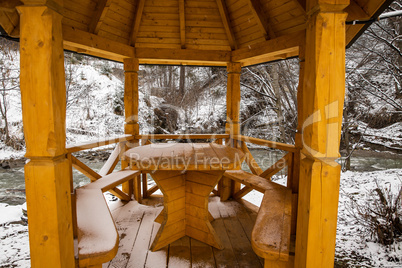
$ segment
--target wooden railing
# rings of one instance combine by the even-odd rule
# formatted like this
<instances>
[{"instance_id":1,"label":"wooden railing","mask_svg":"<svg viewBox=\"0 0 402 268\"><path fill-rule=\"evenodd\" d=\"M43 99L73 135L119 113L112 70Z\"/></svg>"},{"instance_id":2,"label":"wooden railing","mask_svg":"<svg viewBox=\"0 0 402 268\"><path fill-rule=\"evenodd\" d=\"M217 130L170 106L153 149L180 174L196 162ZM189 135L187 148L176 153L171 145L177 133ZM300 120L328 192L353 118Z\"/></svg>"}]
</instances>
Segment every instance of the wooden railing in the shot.
<instances>
[{"instance_id":1,"label":"wooden railing","mask_svg":"<svg viewBox=\"0 0 402 268\"><path fill-rule=\"evenodd\" d=\"M118 137L102 140L89 141L87 142L68 145L66 147L68 153L72 153L76 152L90 149L107 145L112 144L113 144L125 141L130 141L135 139L136 138L132 135L123 135Z\"/></svg>"},{"instance_id":2,"label":"wooden railing","mask_svg":"<svg viewBox=\"0 0 402 268\"><path fill-rule=\"evenodd\" d=\"M299 149L292 145L271 141L250 137L241 135L237 135L232 137L233 140L239 141L239 146L243 151L246 155L245 161L253 174L260 176L269 180L276 174L280 171L287 167L287 187L293 189L298 185L298 174L297 170L299 165ZM287 152L285 155L264 171L261 168L250 152L248 148L246 143L250 143L269 147L270 148L281 150ZM233 196L236 200L241 198L253 190L253 188L245 186L234 193Z\"/></svg>"},{"instance_id":3,"label":"wooden railing","mask_svg":"<svg viewBox=\"0 0 402 268\"><path fill-rule=\"evenodd\" d=\"M232 136L228 134L143 134L141 135L125 135L110 139L93 141L67 146L67 158L70 159L71 166L79 171L89 178L92 182L112 172L120 159L121 154L129 147L142 146L151 143L156 140L211 140L219 144L223 144L225 139L225 144L229 144L229 139L238 141L237 145L246 155L245 161L253 174L260 176L269 180L276 174L287 167L287 188L294 188L298 183L298 172L295 172L299 159L299 149L292 145L240 135ZM114 150L100 171L96 172L71 154L81 151L115 143L119 144ZM284 156L264 171L261 168L250 152L247 143L255 144L269 147L287 152ZM148 189L147 174L143 173L137 185L134 185L134 196L137 201L141 202L142 198L148 197L155 193L159 188L155 185ZM234 193L233 197L238 199L243 197L254 189L245 185L244 187ZM120 198L126 199L128 195L116 188L111 190L112 193ZM218 191L214 190L214 194L219 194L219 187Z\"/></svg>"},{"instance_id":4,"label":"wooden railing","mask_svg":"<svg viewBox=\"0 0 402 268\"><path fill-rule=\"evenodd\" d=\"M141 135L124 135L109 139L92 141L70 145L66 146L67 152L67 157L70 161L71 168L74 168L79 171L87 177L93 182L106 175L111 174L121 158L121 154L128 148L146 145L151 143L156 140L212 140L215 142L222 144L222 139L229 139L229 134L143 134ZM95 148L118 143L118 144L104 165L99 172L96 172L74 156L72 154L77 152ZM134 185L134 196L137 201L141 202L141 199L150 196L159 189L156 185L149 189L148 190L147 178L147 174L141 174L141 180L138 185ZM125 199L129 198L126 194L117 188L113 188L110 192L120 198ZM71 177L71 179L71 185L73 182Z\"/></svg>"}]
</instances>

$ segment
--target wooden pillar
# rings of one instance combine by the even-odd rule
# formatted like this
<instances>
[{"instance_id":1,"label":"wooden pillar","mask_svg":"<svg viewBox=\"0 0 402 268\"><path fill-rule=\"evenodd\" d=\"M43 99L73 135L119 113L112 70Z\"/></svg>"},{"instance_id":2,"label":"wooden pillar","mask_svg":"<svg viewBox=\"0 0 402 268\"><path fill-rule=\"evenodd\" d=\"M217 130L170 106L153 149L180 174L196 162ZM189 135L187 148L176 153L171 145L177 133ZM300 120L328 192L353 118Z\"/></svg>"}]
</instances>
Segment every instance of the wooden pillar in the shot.
<instances>
[{"instance_id":1,"label":"wooden pillar","mask_svg":"<svg viewBox=\"0 0 402 268\"><path fill-rule=\"evenodd\" d=\"M132 58L124 59L125 83L124 88L125 121L124 130L126 134L139 135L138 112L139 99L138 86L138 78L139 64L138 59ZM141 176L138 176L134 181L133 185L129 185L132 181L124 183L122 186L123 191L131 195L134 190L136 200L140 200L138 193L142 192L138 188L140 184L137 182ZM127 147L131 148L139 145L139 141L137 140L129 142ZM126 168L128 165L128 163L122 160L122 168Z\"/></svg>"},{"instance_id":2,"label":"wooden pillar","mask_svg":"<svg viewBox=\"0 0 402 268\"><path fill-rule=\"evenodd\" d=\"M73 236L73 228L71 202L70 172L65 146L66 136L65 132L66 100L63 44L62 35L62 17L60 13L64 1L60 0L47 1L43 0L23 0L25 5L17 7L20 14L20 82L24 131L27 150L25 156L30 160L25 166L25 178L30 248L32 267L75 267Z\"/></svg>"},{"instance_id":3,"label":"wooden pillar","mask_svg":"<svg viewBox=\"0 0 402 268\"><path fill-rule=\"evenodd\" d=\"M228 75L227 82L227 112L226 133L231 135L231 136L240 134L240 126L239 122L240 112L240 97L241 99L240 85L241 63L228 63L227 68ZM237 142L230 139L231 146L237 147Z\"/></svg>"},{"instance_id":4,"label":"wooden pillar","mask_svg":"<svg viewBox=\"0 0 402 268\"><path fill-rule=\"evenodd\" d=\"M303 87L298 98L299 116L301 136L302 154L300 168L300 173L295 263L295 267L333 267L334 259L340 176L340 167L335 161L339 156L339 148L345 87L345 24L346 14L342 11L348 4L348 0L309 0L307 6L308 21L306 32L305 53L304 74L302 78Z\"/></svg>"},{"instance_id":5,"label":"wooden pillar","mask_svg":"<svg viewBox=\"0 0 402 268\"><path fill-rule=\"evenodd\" d=\"M241 98L240 85L241 63L233 62L235 63L228 63L227 68L228 75L227 82L227 103L226 101L227 109L227 116L225 130L226 134L230 134L231 137L236 135L240 135L240 126L239 122L240 112L240 100ZM221 201L224 201L231 197L235 193L240 190L240 183L236 182L224 177L220 182L219 186L219 190L221 198ZM233 147L239 147L238 141L234 140L231 138L227 142Z\"/></svg>"}]
</instances>

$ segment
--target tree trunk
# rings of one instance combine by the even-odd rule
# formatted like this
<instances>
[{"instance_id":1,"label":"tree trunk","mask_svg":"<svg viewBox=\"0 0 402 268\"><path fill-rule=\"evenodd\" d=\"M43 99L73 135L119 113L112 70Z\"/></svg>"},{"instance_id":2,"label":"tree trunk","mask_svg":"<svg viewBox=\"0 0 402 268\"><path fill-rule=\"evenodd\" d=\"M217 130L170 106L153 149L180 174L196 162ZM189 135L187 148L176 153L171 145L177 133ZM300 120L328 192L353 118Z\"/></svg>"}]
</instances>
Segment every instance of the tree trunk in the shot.
<instances>
[{"instance_id":1,"label":"tree trunk","mask_svg":"<svg viewBox=\"0 0 402 268\"><path fill-rule=\"evenodd\" d=\"M274 64L272 70L272 78L273 80L272 85L275 93L276 101L276 111L278 119L278 123L280 132L280 137L281 141L285 141L285 131L284 127L281 98L280 91L279 79L278 66L277 64Z\"/></svg>"},{"instance_id":2,"label":"tree trunk","mask_svg":"<svg viewBox=\"0 0 402 268\"><path fill-rule=\"evenodd\" d=\"M184 96L185 90L185 66L181 65L180 67L180 71L179 86L179 92L180 96Z\"/></svg>"}]
</instances>

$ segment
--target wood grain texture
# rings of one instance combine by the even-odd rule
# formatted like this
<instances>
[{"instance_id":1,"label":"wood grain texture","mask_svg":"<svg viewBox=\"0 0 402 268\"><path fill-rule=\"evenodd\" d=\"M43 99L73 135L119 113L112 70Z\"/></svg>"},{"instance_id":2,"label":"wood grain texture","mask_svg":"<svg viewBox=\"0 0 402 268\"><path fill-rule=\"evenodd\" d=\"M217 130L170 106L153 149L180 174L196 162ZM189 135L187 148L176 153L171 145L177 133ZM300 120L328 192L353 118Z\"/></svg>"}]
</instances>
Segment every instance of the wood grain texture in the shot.
<instances>
[{"instance_id":1,"label":"wood grain texture","mask_svg":"<svg viewBox=\"0 0 402 268\"><path fill-rule=\"evenodd\" d=\"M343 2L329 1L325 12L316 11L310 18L307 26L303 86L301 96L302 113L300 117L302 128L302 151L303 157L301 161L298 203L295 265L300 266L332 266L334 261L339 188L340 166L334 161L339 155L339 146L345 88L344 74L345 66L345 25L346 13L341 13ZM309 1L306 9L310 9L315 1ZM333 70L330 66L334 66Z\"/></svg>"},{"instance_id":2,"label":"wood grain texture","mask_svg":"<svg viewBox=\"0 0 402 268\"><path fill-rule=\"evenodd\" d=\"M161 224L150 249L156 251L177 240L185 236L191 237L214 247L221 249L222 245L210 222L210 215L208 211L208 198L210 193L221 177L224 171L214 171L207 174L194 171L188 171L185 173L178 171L156 171L151 174L164 195L164 208L155 221Z\"/></svg>"},{"instance_id":3,"label":"wood grain texture","mask_svg":"<svg viewBox=\"0 0 402 268\"><path fill-rule=\"evenodd\" d=\"M192 144L188 143L180 143L174 144L171 143L167 144L154 144L133 148L127 151L124 155L126 160L129 161L132 168L146 171L163 170L196 170L200 171L217 170L222 170L238 168L244 159L244 154L241 150L214 143L196 143Z\"/></svg>"},{"instance_id":4,"label":"wood grain texture","mask_svg":"<svg viewBox=\"0 0 402 268\"><path fill-rule=\"evenodd\" d=\"M31 267L71 267L75 266L74 253L71 190L70 186L71 174L70 164L65 155L66 151L65 144L66 91L65 87L62 36L61 30L62 24L62 16L49 6L19 6L21 38L20 47L20 78L21 98L23 113L24 133L26 145L26 157L31 159L25 166L25 180L27 207L30 219L28 224L29 232Z\"/></svg>"}]
</instances>

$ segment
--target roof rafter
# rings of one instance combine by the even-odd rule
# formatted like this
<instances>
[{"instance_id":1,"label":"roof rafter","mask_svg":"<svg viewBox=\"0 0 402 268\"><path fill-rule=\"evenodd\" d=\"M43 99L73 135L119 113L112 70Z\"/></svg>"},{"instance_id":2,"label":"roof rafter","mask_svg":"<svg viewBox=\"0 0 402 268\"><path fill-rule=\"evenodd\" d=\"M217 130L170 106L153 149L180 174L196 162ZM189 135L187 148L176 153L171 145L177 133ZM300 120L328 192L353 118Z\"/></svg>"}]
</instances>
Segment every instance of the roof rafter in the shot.
<instances>
[{"instance_id":1,"label":"roof rafter","mask_svg":"<svg viewBox=\"0 0 402 268\"><path fill-rule=\"evenodd\" d=\"M296 56L299 54L299 47L303 45L305 41L305 31L303 30L294 33L282 36L266 41L250 45L248 47L242 48L232 51L232 62L241 62L245 66L262 63L275 60L283 59Z\"/></svg>"},{"instance_id":2,"label":"roof rafter","mask_svg":"<svg viewBox=\"0 0 402 268\"><path fill-rule=\"evenodd\" d=\"M138 2L137 0L136 14L134 19L133 26L132 30L130 34L130 38L129 45L134 45L136 41L136 40L140 25L144 7L145 1L146 0L139 0Z\"/></svg>"},{"instance_id":3,"label":"roof rafter","mask_svg":"<svg viewBox=\"0 0 402 268\"><path fill-rule=\"evenodd\" d=\"M348 21L349 19L353 20L358 19L363 19L370 18L370 15L354 0L350 0L350 4L349 5L345 10L348 14Z\"/></svg>"},{"instance_id":4,"label":"roof rafter","mask_svg":"<svg viewBox=\"0 0 402 268\"><path fill-rule=\"evenodd\" d=\"M247 0L247 2L251 10L253 15L257 22L257 24L264 35L264 36L266 40L271 39L276 37L276 35L269 23L269 18L267 14L265 14L263 7L260 1L261 0Z\"/></svg>"},{"instance_id":5,"label":"roof rafter","mask_svg":"<svg viewBox=\"0 0 402 268\"><path fill-rule=\"evenodd\" d=\"M235 37L233 32L232 29L229 16L226 5L224 1L225 0L216 0L221 18L227 35L230 46L232 50L237 48L237 45Z\"/></svg>"},{"instance_id":6,"label":"roof rafter","mask_svg":"<svg viewBox=\"0 0 402 268\"><path fill-rule=\"evenodd\" d=\"M89 32L92 33L97 34L99 31L100 27L103 22L103 20L106 15L108 9L112 1L113 0L99 0L96 5L93 15L92 19L89 25Z\"/></svg>"},{"instance_id":7,"label":"roof rafter","mask_svg":"<svg viewBox=\"0 0 402 268\"><path fill-rule=\"evenodd\" d=\"M134 48L125 44L119 43L97 35L74 28L74 27L63 25L63 42L64 48L70 50L95 56L122 62L124 58L135 57Z\"/></svg>"},{"instance_id":8,"label":"roof rafter","mask_svg":"<svg viewBox=\"0 0 402 268\"><path fill-rule=\"evenodd\" d=\"M19 0L0 0L0 10L8 12L15 12L15 7L24 4Z\"/></svg>"},{"instance_id":9,"label":"roof rafter","mask_svg":"<svg viewBox=\"0 0 402 268\"><path fill-rule=\"evenodd\" d=\"M293 1L297 2L297 3L305 12L306 8L306 0L295 0Z\"/></svg>"},{"instance_id":10,"label":"roof rafter","mask_svg":"<svg viewBox=\"0 0 402 268\"><path fill-rule=\"evenodd\" d=\"M179 6L180 24L180 34L181 44L181 48L184 49L186 45L185 28L185 7L184 0L179 0Z\"/></svg>"},{"instance_id":11,"label":"roof rafter","mask_svg":"<svg viewBox=\"0 0 402 268\"><path fill-rule=\"evenodd\" d=\"M348 14L348 16L347 20L368 19L370 18L370 15L354 0L350 0L350 4L349 5L345 10ZM359 33L364 26L365 25L347 25L346 28L346 42L348 45L352 39Z\"/></svg>"},{"instance_id":12,"label":"roof rafter","mask_svg":"<svg viewBox=\"0 0 402 268\"><path fill-rule=\"evenodd\" d=\"M135 48L135 56L139 59L140 63L148 63L153 64L157 63L162 64L186 64L220 66L225 66L231 59L231 51L208 50L204 50L201 54L199 50L187 49L181 49L159 48Z\"/></svg>"}]
</instances>

